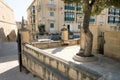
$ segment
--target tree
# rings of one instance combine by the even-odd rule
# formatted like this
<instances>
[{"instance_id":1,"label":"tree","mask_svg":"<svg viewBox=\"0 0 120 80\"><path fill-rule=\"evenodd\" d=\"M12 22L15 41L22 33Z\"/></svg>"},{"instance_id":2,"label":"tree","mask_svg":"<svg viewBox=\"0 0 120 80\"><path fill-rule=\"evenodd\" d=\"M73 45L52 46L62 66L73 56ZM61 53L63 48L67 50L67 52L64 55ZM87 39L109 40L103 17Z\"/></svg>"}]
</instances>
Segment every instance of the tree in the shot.
<instances>
[{"instance_id":1,"label":"tree","mask_svg":"<svg viewBox=\"0 0 120 80\"><path fill-rule=\"evenodd\" d=\"M38 28L40 35L44 35L45 29L45 25L44 24L40 24L39 26L38 24Z\"/></svg>"},{"instance_id":2,"label":"tree","mask_svg":"<svg viewBox=\"0 0 120 80\"><path fill-rule=\"evenodd\" d=\"M93 35L90 30L89 27L89 21L91 16L93 15L97 15L101 13L101 12L104 8L108 8L114 6L112 7L120 8L120 4L119 6L120 2L120 0L62 0L66 3L74 3L78 4L78 3L82 4L84 16L83 25L83 30L82 34L86 35L85 36L85 44L83 47L81 44L81 49L82 51L78 53L80 54L77 54L85 57L88 57L92 55L91 52L92 54L92 47L93 39Z\"/></svg>"}]
</instances>

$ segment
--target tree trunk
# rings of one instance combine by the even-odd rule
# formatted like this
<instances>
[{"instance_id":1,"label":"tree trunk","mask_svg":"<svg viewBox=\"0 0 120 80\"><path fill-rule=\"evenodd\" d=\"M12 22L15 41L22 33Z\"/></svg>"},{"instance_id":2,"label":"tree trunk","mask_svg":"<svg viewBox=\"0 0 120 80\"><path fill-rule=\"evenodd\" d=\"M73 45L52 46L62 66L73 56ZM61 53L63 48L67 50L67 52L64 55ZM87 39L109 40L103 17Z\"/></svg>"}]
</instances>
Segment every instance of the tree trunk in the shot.
<instances>
[{"instance_id":1,"label":"tree trunk","mask_svg":"<svg viewBox=\"0 0 120 80\"><path fill-rule=\"evenodd\" d=\"M84 15L83 28L82 35L83 33L85 38L84 42L85 40L84 45L81 45L82 50L84 51L83 54L83 55L87 57L90 56L91 56L92 50L93 36L89 29L89 22L91 14L92 7L88 4L90 3L86 1L88 0L83 0L87 2L84 2L85 5L84 6ZM84 49L83 50L83 48L84 48Z\"/></svg>"},{"instance_id":2,"label":"tree trunk","mask_svg":"<svg viewBox=\"0 0 120 80\"><path fill-rule=\"evenodd\" d=\"M80 41L80 52L83 52L85 48L85 36L84 32L83 27L81 27L80 36L81 40Z\"/></svg>"}]
</instances>

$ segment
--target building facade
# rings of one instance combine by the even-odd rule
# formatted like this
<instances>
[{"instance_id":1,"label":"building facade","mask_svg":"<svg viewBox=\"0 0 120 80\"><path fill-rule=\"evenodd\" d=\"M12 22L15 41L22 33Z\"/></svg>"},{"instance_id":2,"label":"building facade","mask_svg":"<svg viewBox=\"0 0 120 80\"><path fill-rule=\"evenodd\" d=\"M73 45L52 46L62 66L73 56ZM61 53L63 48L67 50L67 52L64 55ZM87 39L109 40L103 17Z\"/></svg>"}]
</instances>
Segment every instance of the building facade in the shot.
<instances>
[{"instance_id":1,"label":"building facade","mask_svg":"<svg viewBox=\"0 0 120 80\"><path fill-rule=\"evenodd\" d=\"M28 8L27 10L28 16L28 26L29 26L32 33L34 34L38 33L38 27L40 24L44 24L45 26L45 32L50 33L59 33L63 27L66 27L69 31L74 32L80 32L80 28L81 28L83 24L83 20L84 14L82 12L82 6L78 4L79 5L71 4L66 4L61 0L45 0L47 1L41 0L34 0ZM115 8L105 8L100 14L95 16L91 16L90 21L90 29L93 34L93 49L96 50L102 45L99 44L102 44L104 36L104 32L109 31L120 31L120 10Z\"/></svg>"},{"instance_id":2,"label":"building facade","mask_svg":"<svg viewBox=\"0 0 120 80\"><path fill-rule=\"evenodd\" d=\"M80 19L81 17L82 19L81 6L76 7L76 5L74 4L64 4L64 2L60 0L45 0L47 1L41 0L34 0L32 4L28 7L27 11L28 15L28 24L30 27L32 32L37 31L38 31L38 25L43 24L45 25L45 28L46 32L51 33L57 33L61 31L61 28L65 27L69 29L68 30L75 32L79 32L80 30L80 23L78 22L81 22L77 20L79 20L78 17L78 15Z\"/></svg>"},{"instance_id":3,"label":"building facade","mask_svg":"<svg viewBox=\"0 0 120 80\"><path fill-rule=\"evenodd\" d=\"M17 31L16 23L15 22L14 13L12 9L6 4L4 0L0 0L0 42L9 41L8 38L9 36L9 40L11 35L13 36L14 35L13 39L14 38L15 38Z\"/></svg>"},{"instance_id":4,"label":"building facade","mask_svg":"<svg viewBox=\"0 0 120 80\"><path fill-rule=\"evenodd\" d=\"M106 41L105 41L105 37L104 33L107 32L112 31L110 32L114 31L117 32L115 31L120 31L120 24L119 26L120 22L120 9L112 8L108 8L110 9L104 9L99 15L95 16L94 17L95 20L94 21L92 24L90 22L90 29L93 34L93 51L96 51L94 52L99 51L100 51L100 53L104 54L104 46L105 42L108 42Z\"/></svg>"},{"instance_id":5,"label":"building facade","mask_svg":"<svg viewBox=\"0 0 120 80\"><path fill-rule=\"evenodd\" d=\"M41 0L34 0L30 6L29 6L27 10L28 16L28 23L31 28L31 31L35 32L38 31L38 25L43 24L45 24L45 28L46 32L53 33L62 31L61 30L61 28L65 27L69 29L68 30L75 32L79 32L80 31L80 27L82 24L83 19L83 15L81 10L82 6L80 5L70 4L66 4L61 0L45 0L47 1ZM102 11L100 15L92 17L91 16L90 22L90 26L104 26L103 30L111 30L111 28L115 28L116 29L115 25L116 26L119 26L119 16L120 12L119 12L120 10L119 9L111 8L110 9L106 9ZM107 29L104 29L105 28Z\"/></svg>"}]
</instances>

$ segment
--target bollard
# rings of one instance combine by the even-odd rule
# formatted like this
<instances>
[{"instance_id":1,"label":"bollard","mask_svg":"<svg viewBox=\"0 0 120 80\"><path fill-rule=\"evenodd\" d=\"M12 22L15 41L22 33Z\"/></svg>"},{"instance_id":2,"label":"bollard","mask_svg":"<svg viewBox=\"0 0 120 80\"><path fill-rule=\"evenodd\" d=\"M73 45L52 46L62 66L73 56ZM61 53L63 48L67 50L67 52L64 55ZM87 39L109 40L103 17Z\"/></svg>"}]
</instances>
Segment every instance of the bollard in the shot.
<instances>
[{"instance_id":1,"label":"bollard","mask_svg":"<svg viewBox=\"0 0 120 80\"><path fill-rule=\"evenodd\" d=\"M29 43L29 30L28 30L24 28L20 30L18 30L18 41L17 39L18 45L18 55L19 65L19 69L21 73L22 71L22 67L23 69L22 63L22 59L23 47L25 43Z\"/></svg>"},{"instance_id":2,"label":"bollard","mask_svg":"<svg viewBox=\"0 0 120 80\"><path fill-rule=\"evenodd\" d=\"M29 31L25 30L27 31L21 31L22 43L29 43L29 38L30 40L29 35Z\"/></svg>"},{"instance_id":3,"label":"bollard","mask_svg":"<svg viewBox=\"0 0 120 80\"><path fill-rule=\"evenodd\" d=\"M62 28L61 32L62 30L62 36L61 36L63 43L63 45L68 45L69 44L68 37L68 30L66 28Z\"/></svg>"}]
</instances>

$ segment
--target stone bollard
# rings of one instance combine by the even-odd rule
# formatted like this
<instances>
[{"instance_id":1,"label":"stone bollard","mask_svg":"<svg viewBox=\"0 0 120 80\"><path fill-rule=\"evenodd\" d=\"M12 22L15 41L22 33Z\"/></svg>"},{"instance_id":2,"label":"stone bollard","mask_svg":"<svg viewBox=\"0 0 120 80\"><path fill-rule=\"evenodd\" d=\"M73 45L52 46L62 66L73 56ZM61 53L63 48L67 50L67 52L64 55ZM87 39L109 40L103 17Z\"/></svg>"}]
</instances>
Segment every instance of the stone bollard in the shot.
<instances>
[{"instance_id":1,"label":"stone bollard","mask_svg":"<svg viewBox=\"0 0 120 80\"><path fill-rule=\"evenodd\" d=\"M61 36L63 43L63 45L68 45L69 44L68 37L68 30L66 28L62 28L61 32L62 30L62 36Z\"/></svg>"},{"instance_id":2,"label":"stone bollard","mask_svg":"<svg viewBox=\"0 0 120 80\"><path fill-rule=\"evenodd\" d=\"M25 29L23 30L21 30L21 39L22 43L29 43L30 36L29 35L29 30Z\"/></svg>"},{"instance_id":3,"label":"stone bollard","mask_svg":"<svg viewBox=\"0 0 120 80\"><path fill-rule=\"evenodd\" d=\"M18 41L18 49L19 53L18 51L18 57L19 63L20 73L23 69L22 60L22 55L24 48L25 43L29 43L29 30L28 30L24 28L23 28L19 30L18 35L19 35L18 38L19 38Z\"/></svg>"}]
</instances>

